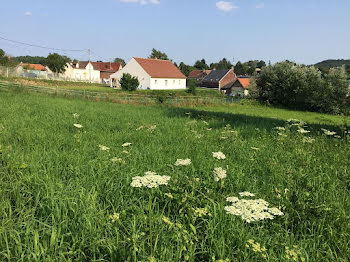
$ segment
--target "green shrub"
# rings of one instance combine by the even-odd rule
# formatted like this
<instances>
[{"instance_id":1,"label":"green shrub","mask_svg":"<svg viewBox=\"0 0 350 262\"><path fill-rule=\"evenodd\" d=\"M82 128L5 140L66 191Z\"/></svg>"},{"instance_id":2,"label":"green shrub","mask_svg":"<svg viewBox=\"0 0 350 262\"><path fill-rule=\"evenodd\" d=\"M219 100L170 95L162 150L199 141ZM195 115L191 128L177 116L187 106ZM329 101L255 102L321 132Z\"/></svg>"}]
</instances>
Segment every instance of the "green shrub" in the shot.
<instances>
[{"instance_id":1,"label":"green shrub","mask_svg":"<svg viewBox=\"0 0 350 262\"><path fill-rule=\"evenodd\" d=\"M258 98L263 101L270 103L297 109L334 113L339 113L344 111L346 106L345 102L348 91L348 87L345 70L344 68L339 68L331 69L330 72L323 77L321 71L313 67L308 67L301 65L297 65L291 62L282 62L274 65L266 67L257 80L257 86Z\"/></svg>"},{"instance_id":2,"label":"green shrub","mask_svg":"<svg viewBox=\"0 0 350 262\"><path fill-rule=\"evenodd\" d=\"M137 77L134 77L127 73L124 73L121 79L120 80L121 89L127 91L135 91L139 85L139 82Z\"/></svg>"}]
</instances>

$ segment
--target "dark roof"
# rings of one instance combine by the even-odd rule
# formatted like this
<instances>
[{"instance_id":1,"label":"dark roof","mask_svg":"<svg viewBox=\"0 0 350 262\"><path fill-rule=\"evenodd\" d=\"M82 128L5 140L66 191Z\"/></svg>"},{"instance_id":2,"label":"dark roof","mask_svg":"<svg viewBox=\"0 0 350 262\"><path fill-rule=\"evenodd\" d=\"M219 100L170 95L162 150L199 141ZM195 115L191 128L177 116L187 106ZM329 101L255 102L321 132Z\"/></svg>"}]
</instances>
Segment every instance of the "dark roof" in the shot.
<instances>
[{"instance_id":1,"label":"dark roof","mask_svg":"<svg viewBox=\"0 0 350 262\"><path fill-rule=\"evenodd\" d=\"M218 82L231 70L229 69L225 70L212 70L203 80L203 82Z\"/></svg>"}]
</instances>

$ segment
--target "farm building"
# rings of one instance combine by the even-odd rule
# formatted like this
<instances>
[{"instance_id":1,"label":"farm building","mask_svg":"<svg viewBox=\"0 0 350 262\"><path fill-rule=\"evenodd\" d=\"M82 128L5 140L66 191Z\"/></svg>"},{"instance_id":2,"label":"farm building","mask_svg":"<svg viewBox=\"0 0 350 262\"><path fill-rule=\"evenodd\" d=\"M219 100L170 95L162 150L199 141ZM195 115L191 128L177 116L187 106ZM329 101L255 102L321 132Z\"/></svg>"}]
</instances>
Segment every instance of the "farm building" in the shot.
<instances>
[{"instance_id":1,"label":"farm building","mask_svg":"<svg viewBox=\"0 0 350 262\"><path fill-rule=\"evenodd\" d=\"M198 81L202 81L209 73L210 75L211 70L194 70L189 74L188 78L190 79L194 79Z\"/></svg>"},{"instance_id":2,"label":"farm building","mask_svg":"<svg viewBox=\"0 0 350 262\"><path fill-rule=\"evenodd\" d=\"M138 78L140 84L139 89L165 90L178 89L186 89L186 78L181 72L170 60L166 60L143 58L139 58L133 57L127 64L123 69L111 75L111 79L110 83L111 87L120 88L119 82L125 72L133 76Z\"/></svg>"},{"instance_id":3,"label":"farm building","mask_svg":"<svg viewBox=\"0 0 350 262\"><path fill-rule=\"evenodd\" d=\"M229 95L230 96L247 96L249 93L249 89L251 81L250 78L246 77L238 77L231 85L224 88L221 90L225 90L225 94Z\"/></svg>"},{"instance_id":4,"label":"farm building","mask_svg":"<svg viewBox=\"0 0 350 262\"><path fill-rule=\"evenodd\" d=\"M221 90L222 89L228 86L232 85L232 84L236 79L236 74L234 73L234 69L232 68L233 69L221 70L213 70L202 80L201 87L217 89Z\"/></svg>"},{"instance_id":5,"label":"farm building","mask_svg":"<svg viewBox=\"0 0 350 262\"><path fill-rule=\"evenodd\" d=\"M121 63L103 62L98 62L83 61L75 63L67 63L66 71L61 76L69 80L80 81L92 82L99 83L106 83L109 79L112 74L122 69Z\"/></svg>"},{"instance_id":6,"label":"farm building","mask_svg":"<svg viewBox=\"0 0 350 262\"><path fill-rule=\"evenodd\" d=\"M40 64L36 64L20 63L15 69L16 76L17 75L33 77L47 77L48 73L52 73L50 69Z\"/></svg>"}]
</instances>

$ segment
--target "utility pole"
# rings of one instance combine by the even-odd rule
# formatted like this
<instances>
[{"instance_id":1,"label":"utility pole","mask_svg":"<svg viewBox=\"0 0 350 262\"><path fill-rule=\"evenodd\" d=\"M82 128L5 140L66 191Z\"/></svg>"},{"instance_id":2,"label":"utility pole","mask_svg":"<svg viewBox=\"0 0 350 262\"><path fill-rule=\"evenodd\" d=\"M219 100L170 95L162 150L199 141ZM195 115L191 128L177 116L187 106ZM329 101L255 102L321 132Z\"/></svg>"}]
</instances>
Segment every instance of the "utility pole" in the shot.
<instances>
[{"instance_id":1,"label":"utility pole","mask_svg":"<svg viewBox=\"0 0 350 262\"><path fill-rule=\"evenodd\" d=\"M90 64L91 57L91 51L92 50L88 49L88 61ZM92 64L89 65L89 81L91 84L91 68Z\"/></svg>"}]
</instances>

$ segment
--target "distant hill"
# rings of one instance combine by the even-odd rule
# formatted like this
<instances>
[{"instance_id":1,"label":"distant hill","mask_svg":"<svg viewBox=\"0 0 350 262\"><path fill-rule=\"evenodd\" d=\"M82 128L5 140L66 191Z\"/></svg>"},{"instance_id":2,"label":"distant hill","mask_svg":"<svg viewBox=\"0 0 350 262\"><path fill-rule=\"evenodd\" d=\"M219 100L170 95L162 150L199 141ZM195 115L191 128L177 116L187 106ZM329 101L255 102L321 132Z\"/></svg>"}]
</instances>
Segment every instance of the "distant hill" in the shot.
<instances>
[{"instance_id":1,"label":"distant hill","mask_svg":"<svg viewBox=\"0 0 350 262\"><path fill-rule=\"evenodd\" d=\"M314 66L319 67L323 67L327 68L338 67L345 65L350 65L350 59L347 60L343 59L328 59L330 60L325 60L321 62L315 64Z\"/></svg>"}]
</instances>

